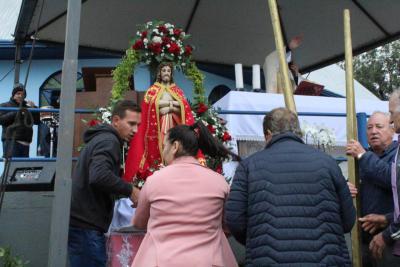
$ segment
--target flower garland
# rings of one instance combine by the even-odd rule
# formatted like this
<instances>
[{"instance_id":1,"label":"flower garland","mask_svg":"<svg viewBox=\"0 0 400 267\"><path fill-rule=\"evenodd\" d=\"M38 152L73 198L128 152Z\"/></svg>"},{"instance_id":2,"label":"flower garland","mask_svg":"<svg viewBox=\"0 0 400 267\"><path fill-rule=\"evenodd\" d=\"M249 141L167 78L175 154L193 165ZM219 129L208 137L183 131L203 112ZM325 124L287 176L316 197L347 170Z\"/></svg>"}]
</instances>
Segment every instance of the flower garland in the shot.
<instances>
[{"instance_id":1,"label":"flower garland","mask_svg":"<svg viewBox=\"0 0 400 267\"><path fill-rule=\"evenodd\" d=\"M205 97L205 92L203 82L204 78L203 74L199 71L195 63L192 59L192 52L194 47L184 43L191 36L186 34L183 30L169 23L165 23L161 21L152 21L140 26L135 39L132 41L133 45L127 50L125 55L112 73L114 82L112 92L111 105L115 104L115 102L123 98L125 92L129 90L129 78L138 63L141 62L149 65L153 68L161 62L172 62L175 68L181 70L186 77L193 82L194 94L196 99L204 101Z\"/></svg>"}]
</instances>

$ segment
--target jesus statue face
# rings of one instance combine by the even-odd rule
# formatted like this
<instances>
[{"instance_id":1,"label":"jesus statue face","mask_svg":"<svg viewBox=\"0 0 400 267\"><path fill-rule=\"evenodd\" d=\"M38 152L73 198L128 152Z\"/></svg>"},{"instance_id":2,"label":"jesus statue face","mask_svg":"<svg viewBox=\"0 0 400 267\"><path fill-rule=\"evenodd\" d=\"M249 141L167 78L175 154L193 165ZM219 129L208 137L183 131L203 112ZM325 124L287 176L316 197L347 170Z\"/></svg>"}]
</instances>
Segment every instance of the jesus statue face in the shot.
<instances>
[{"instance_id":1,"label":"jesus statue face","mask_svg":"<svg viewBox=\"0 0 400 267\"><path fill-rule=\"evenodd\" d=\"M163 66L160 71L161 81L161 82L165 84L169 84L171 81L172 70L171 69L169 66Z\"/></svg>"}]
</instances>

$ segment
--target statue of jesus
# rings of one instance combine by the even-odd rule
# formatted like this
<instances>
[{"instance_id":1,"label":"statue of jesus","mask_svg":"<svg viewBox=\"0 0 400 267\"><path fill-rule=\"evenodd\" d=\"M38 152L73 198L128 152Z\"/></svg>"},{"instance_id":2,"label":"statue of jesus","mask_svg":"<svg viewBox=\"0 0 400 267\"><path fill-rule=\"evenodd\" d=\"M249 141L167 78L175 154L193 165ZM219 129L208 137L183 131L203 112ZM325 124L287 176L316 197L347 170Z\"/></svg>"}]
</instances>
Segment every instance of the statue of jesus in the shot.
<instances>
[{"instance_id":1,"label":"statue of jesus","mask_svg":"<svg viewBox=\"0 0 400 267\"><path fill-rule=\"evenodd\" d=\"M158 67L156 81L146 92L142 104L142 121L137 133L131 141L125 166L124 180L133 181L138 173L147 176L149 169L157 169L159 164L163 163L162 154L164 137L170 128L180 124L192 125L194 121L193 115L189 104L185 97L183 92L173 81L173 65L170 63L161 63Z\"/></svg>"}]
</instances>

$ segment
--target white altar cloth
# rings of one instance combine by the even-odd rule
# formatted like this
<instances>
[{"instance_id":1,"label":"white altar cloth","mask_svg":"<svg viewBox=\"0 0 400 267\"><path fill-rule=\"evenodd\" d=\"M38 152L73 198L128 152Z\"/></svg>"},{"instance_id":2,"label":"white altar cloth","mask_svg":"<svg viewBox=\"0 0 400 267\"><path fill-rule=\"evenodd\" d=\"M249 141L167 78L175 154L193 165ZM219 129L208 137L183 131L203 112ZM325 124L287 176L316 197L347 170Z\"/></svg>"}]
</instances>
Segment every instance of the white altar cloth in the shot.
<instances>
[{"instance_id":1,"label":"white altar cloth","mask_svg":"<svg viewBox=\"0 0 400 267\"><path fill-rule=\"evenodd\" d=\"M267 112L278 107L285 107L283 94L276 94L258 93L238 91L232 91L214 104L215 108L232 111L260 111ZM263 136L262 123L264 115L243 115L229 114L220 116L227 120L227 127L233 137L237 140L264 140ZM346 99L342 98L311 96L306 96L294 95L297 112L343 113L346 113ZM320 125L334 130L336 138L336 145L342 145L346 144L346 117L304 116L299 116L300 124L304 123ZM378 101L363 99L356 99L356 112L364 112L368 115L375 111L379 111L388 112L388 101Z\"/></svg>"}]
</instances>

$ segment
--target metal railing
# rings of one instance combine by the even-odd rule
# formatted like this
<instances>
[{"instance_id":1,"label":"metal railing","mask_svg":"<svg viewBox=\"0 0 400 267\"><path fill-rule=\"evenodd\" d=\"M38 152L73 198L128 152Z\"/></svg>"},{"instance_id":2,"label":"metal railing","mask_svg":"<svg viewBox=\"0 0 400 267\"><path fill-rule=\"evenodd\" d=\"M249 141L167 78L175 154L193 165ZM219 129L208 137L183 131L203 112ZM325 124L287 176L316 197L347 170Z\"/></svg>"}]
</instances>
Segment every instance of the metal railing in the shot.
<instances>
[{"instance_id":1,"label":"metal railing","mask_svg":"<svg viewBox=\"0 0 400 267\"><path fill-rule=\"evenodd\" d=\"M369 115L363 112L357 113L358 135L359 142L361 143L364 148L368 147L367 141L366 128L366 122ZM226 110L218 109L216 110L219 114L228 115L264 115L269 111L256 111ZM312 112L298 112L298 116L305 116L328 117L346 117L346 113L334 113ZM29 157L31 158L12 158L13 161L36 161L40 162L51 161L56 161L56 158ZM58 113L61 111L58 109L27 108L28 110L35 113L36 112ZM100 111L96 109L75 109L75 113L80 114L93 114ZM20 109L17 107L0 107L0 111L17 111ZM339 161L347 161L347 157L337 157L336 160ZM5 161L1 157L0 162ZM77 158L72 159L76 160Z\"/></svg>"}]
</instances>

